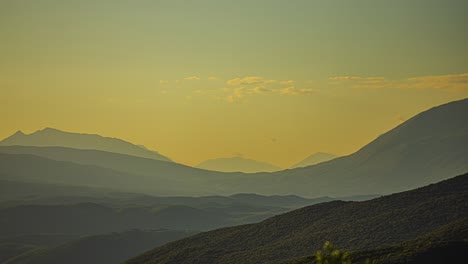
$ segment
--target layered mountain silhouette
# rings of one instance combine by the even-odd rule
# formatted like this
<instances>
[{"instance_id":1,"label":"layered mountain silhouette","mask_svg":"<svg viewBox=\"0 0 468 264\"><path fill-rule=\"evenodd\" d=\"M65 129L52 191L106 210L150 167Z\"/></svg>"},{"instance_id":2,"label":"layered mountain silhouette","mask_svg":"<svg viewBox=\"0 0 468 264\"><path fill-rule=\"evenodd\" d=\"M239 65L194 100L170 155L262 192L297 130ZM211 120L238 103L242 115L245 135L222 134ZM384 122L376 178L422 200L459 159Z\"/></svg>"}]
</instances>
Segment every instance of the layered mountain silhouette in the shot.
<instances>
[{"instance_id":1,"label":"layered mountain silhouette","mask_svg":"<svg viewBox=\"0 0 468 264\"><path fill-rule=\"evenodd\" d=\"M230 158L225 158L211 159L203 162L196 166L198 168L214 171L227 172L242 172L246 173L267 172L279 171L283 169L275 166L268 163L256 161L255 160L247 159L239 157L232 157Z\"/></svg>"},{"instance_id":2,"label":"layered mountain silhouette","mask_svg":"<svg viewBox=\"0 0 468 264\"><path fill-rule=\"evenodd\" d=\"M50 147L0 147L0 153L9 153L0 155L0 178L5 180L46 181L70 185L95 186L167 195L230 195L238 193L255 193L265 195L287 195L292 194L309 197L331 196L336 197L369 194L385 194L412 189L452 177L468 171L468 129L468 98L436 107L419 114L379 137L353 154L311 166L269 173L246 174L238 172L231 173L210 171L194 168L174 163L142 158L133 156L93 150L79 150L70 148Z\"/></svg>"},{"instance_id":3,"label":"layered mountain silhouette","mask_svg":"<svg viewBox=\"0 0 468 264\"><path fill-rule=\"evenodd\" d=\"M0 146L12 146L16 145L25 146L59 146L80 149L92 149L118 153L165 161L171 161L171 160L155 151L149 150L143 146L134 144L115 138L103 137L99 135L91 134L85 134L65 132L52 128L44 128L46 129L39 130L31 134L25 134L19 130L16 133L0 142Z\"/></svg>"},{"instance_id":4,"label":"layered mountain silhouette","mask_svg":"<svg viewBox=\"0 0 468 264\"><path fill-rule=\"evenodd\" d=\"M350 202L334 201L310 206L270 218L260 223L219 229L203 233L156 248L126 262L130 264L174 263L282 263L312 254L321 247L324 241L332 241L341 248L350 251L360 251L377 249L421 238L425 241L463 241L467 239L468 207L468 173L446 181L409 191L386 196L363 202Z\"/></svg>"},{"instance_id":5,"label":"layered mountain silhouette","mask_svg":"<svg viewBox=\"0 0 468 264\"><path fill-rule=\"evenodd\" d=\"M318 152L311 155L305 159L296 164L290 167L293 168L298 168L310 166L327 161L337 158L335 155L327 153Z\"/></svg>"}]
</instances>

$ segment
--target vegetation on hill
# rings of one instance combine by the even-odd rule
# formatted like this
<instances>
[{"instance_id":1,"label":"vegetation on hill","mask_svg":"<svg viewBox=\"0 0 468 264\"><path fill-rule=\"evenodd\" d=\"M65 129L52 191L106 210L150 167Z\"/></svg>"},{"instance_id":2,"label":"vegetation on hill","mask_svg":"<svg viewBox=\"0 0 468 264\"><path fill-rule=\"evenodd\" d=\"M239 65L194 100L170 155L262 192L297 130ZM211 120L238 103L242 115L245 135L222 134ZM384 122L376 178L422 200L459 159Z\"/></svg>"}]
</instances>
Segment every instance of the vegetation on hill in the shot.
<instances>
[{"instance_id":1,"label":"vegetation on hill","mask_svg":"<svg viewBox=\"0 0 468 264\"><path fill-rule=\"evenodd\" d=\"M310 255L323 241L330 240L342 246L344 250L353 252L385 247L411 240L436 232L468 218L468 173L442 182L414 190L387 196L363 202L348 202L334 201L310 206L270 218L260 223L220 229L196 235L192 237L180 240L152 250L126 262L130 264L153 263L220 263L283 263L296 258ZM442 235L441 241L448 236Z\"/></svg>"}]
</instances>

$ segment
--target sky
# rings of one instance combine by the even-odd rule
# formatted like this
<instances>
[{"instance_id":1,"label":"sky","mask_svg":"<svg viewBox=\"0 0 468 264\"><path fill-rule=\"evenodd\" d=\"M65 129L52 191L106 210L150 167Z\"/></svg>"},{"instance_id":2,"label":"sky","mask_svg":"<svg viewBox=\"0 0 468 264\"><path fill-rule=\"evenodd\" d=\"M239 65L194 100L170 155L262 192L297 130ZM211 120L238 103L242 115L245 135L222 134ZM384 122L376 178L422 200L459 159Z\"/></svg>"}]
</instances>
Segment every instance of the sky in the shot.
<instances>
[{"instance_id":1,"label":"sky","mask_svg":"<svg viewBox=\"0 0 468 264\"><path fill-rule=\"evenodd\" d=\"M80 0L0 0L0 138L4 138L19 130L28 133L47 127L73 132L91 133L120 138L156 150L177 162L194 165L211 158L238 156L266 162L285 168L316 152L326 152L341 155L351 154L377 137L420 112L437 105L468 97L468 2L464 0L352 0L235 0L199 0L195 1L165 0Z\"/></svg>"}]
</instances>

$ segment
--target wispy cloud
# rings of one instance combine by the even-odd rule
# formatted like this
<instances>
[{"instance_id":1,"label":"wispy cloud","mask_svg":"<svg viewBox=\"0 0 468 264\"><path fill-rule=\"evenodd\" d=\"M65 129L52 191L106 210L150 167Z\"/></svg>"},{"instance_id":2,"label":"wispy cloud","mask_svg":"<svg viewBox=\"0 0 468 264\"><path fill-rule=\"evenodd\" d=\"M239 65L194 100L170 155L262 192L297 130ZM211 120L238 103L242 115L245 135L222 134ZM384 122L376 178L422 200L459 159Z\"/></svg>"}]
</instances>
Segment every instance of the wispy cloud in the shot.
<instances>
[{"instance_id":1,"label":"wispy cloud","mask_svg":"<svg viewBox=\"0 0 468 264\"><path fill-rule=\"evenodd\" d=\"M207 80L214 81L214 80L218 80L218 78L213 76L211 76L207 78Z\"/></svg>"},{"instance_id":2,"label":"wispy cloud","mask_svg":"<svg viewBox=\"0 0 468 264\"><path fill-rule=\"evenodd\" d=\"M185 77L184 80L197 80L195 81L201 80L201 78L197 76L188 76L190 77Z\"/></svg>"},{"instance_id":3,"label":"wispy cloud","mask_svg":"<svg viewBox=\"0 0 468 264\"><path fill-rule=\"evenodd\" d=\"M331 77L328 79L330 84L350 83L352 88L358 88L379 89L383 88L392 89L440 89L453 91L468 90L468 73L463 74L451 75L438 75L414 77L398 80L391 80L380 77L371 77L349 76Z\"/></svg>"},{"instance_id":4,"label":"wispy cloud","mask_svg":"<svg viewBox=\"0 0 468 264\"><path fill-rule=\"evenodd\" d=\"M162 84L167 84L171 81L167 80L160 80L159 83Z\"/></svg>"},{"instance_id":5,"label":"wispy cloud","mask_svg":"<svg viewBox=\"0 0 468 264\"><path fill-rule=\"evenodd\" d=\"M287 80L285 81L281 81L280 84L282 85L286 85L291 86L295 84L295 81L291 80Z\"/></svg>"},{"instance_id":6,"label":"wispy cloud","mask_svg":"<svg viewBox=\"0 0 468 264\"><path fill-rule=\"evenodd\" d=\"M276 80L269 80L262 77L248 76L250 77L237 78L231 79L227 81L227 84L230 85L234 86L243 85L265 85L276 82Z\"/></svg>"},{"instance_id":7,"label":"wispy cloud","mask_svg":"<svg viewBox=\"0 0 468 264\"><path fill-rule=\"evenodd\" d=\"M315 94L319 92L319 90L318 89L310 88L303 88L297 89L296 87L292 86L285 88L277 89L274 91L281 93L279 94L292 95L306 95Z\"/></svg>"}]
</instances>

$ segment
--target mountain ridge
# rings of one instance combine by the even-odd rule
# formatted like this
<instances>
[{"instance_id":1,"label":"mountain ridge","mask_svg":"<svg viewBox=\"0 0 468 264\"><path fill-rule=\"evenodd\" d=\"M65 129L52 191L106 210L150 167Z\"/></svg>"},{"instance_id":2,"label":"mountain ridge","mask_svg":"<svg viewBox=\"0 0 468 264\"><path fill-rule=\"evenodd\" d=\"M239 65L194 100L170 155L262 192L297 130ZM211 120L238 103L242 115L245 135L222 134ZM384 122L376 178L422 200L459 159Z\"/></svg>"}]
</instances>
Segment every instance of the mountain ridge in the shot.
<instances>
[{"instance_id":1,"label":"mountain ridge","mask_svg":"<svg viewBox=\"0 0 468 264\"><path fill-rule=\"evenodd\" d=\"M118 138L106 137L96 134L78 133L62 131L54 128L48 127L30 134L26 134L19 130L12 135L0 141L0 146L48 146L67 147L79 149L91 149L124 154L170 162L173 162L168 158L155 151L149 150L143 146L136 145Z\"/></svg>"},{"instance_id":2,"label":"mountain ridge","mask_svg":"<svg viewBox=\"0 0 468 264\"><path fill-rule=\"evenodd\" d=\"M255 160L238 157L232 157L230 158L222 158L210 159L202 162L194 167L208 170L224 172L241 172L245 173L268 172L279 171L283 169L268 163Z\"/></svg>"},{"instance_id":3,"label":"mountain ridge","mask_svg":"<svg viewBox=\"0 0 468 264\"><path fill-rule=\"evenodd\" d=\"M314 165L331 160L337 158L338 156L329 153L317 152L309 156L303 160L297 163L290 167L291 168L297 168L310 166Z\"/></svg>"}]
</instances>

